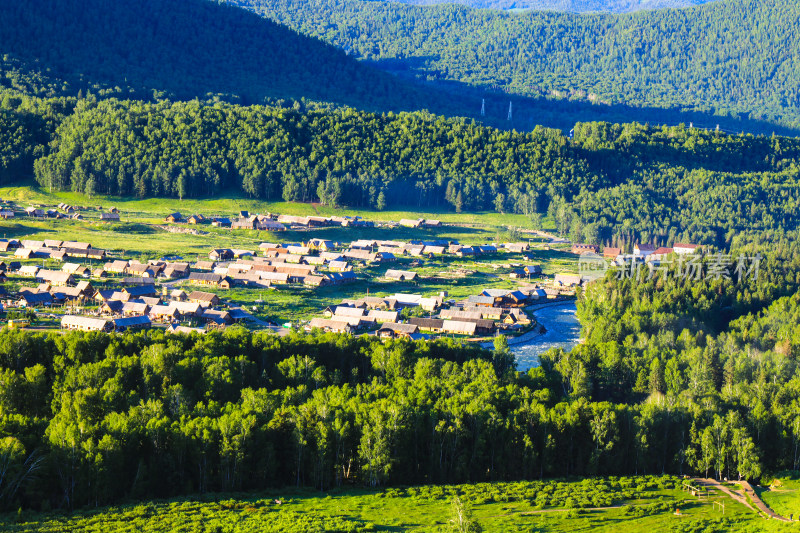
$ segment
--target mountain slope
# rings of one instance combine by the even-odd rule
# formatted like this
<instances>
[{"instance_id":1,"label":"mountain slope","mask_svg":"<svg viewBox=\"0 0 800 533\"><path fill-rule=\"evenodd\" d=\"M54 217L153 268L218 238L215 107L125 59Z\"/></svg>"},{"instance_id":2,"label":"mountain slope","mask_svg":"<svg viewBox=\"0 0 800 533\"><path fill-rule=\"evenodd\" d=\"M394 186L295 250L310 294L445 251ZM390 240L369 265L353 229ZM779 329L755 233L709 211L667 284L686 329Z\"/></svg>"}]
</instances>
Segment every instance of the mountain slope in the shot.
<instances>
[{"instance_id":1,"label":"mountain slope","mask_svg":"<svg viewBox=\"0 0 800 533\"><path fill-rule=\"evenodd\" d=\"M629 12L650 9L684 8L702 4L713 0L371 0L375 1L396 1L407 4L415 5L460 4L473 8L490 9L513 9L520 10L524 9L578 12Z\"/></svg>"},{"instance_id":2,"label":"mountain slope","mask_svg":"<svg viewBox=\"0 0 800 533\"><path fill-rule=\"evenodd\" d=\"M309 38L272 21L235 7L206 0L135 0L113 4L98 0L34 0L0 4L0 86L43 97L76 96L80 93L136 99L222 100L245 104L308 99L382 112L426 109L441 115L468 117L499 128L528 130L540 124L568 131L576 122L599 121L668 124L687 123L713 128L719 123L723 130L791 134L795 131L752 118L713 116L709 113L668 109L656 102L646 107L633 107L620 103L609 105L584 98L562 98L553 92L541 91L513 95L479 67L460 73L458 61L453 61L453 72L439 73L433 68L447 58L414 56L427 46L437 46L435 42L408 42L409 34L397 39L413 49L409 52L394 48L393 24L374 19L369 32L357 21L361 15L377 16L369 10L351 13L356 28L349 35L360 55L377 61L359 62L355 56L314 38ZM308 20L307 33L316 33L346 48L350 46L337 37L348 25L336 4L317 3L311 11L305 2L258 3L248 0L246 7L274 16L279 12L292 21ZM416 8L398 5L352 4L350 8L421 10L432 15L455 8ZM513 101L513 120L508 120L509 101ZM312 18L318 8L321 19ZM480 112L485 99L485 115Z\"/></svg>"},{"instance_id":3,"label":"mountain slope","mask_svg":"<svg viewBox=\"0 0 800 533\"><path fill-rule=\"evenodd\" d=\"M149 98L154 95L188 99L218 96L243 103L262 102L267 98L309 98L373 108L388 107L404 99L419 98L419 93L394 77L359 63L337 49L240 9L203 0L130 0L123 2L108 2L101 0L34 0L0 3L0 51L5 55L0 83L31 93L50 95L75 95L79 90Z\"/></svg>"},{"instance_id":4,"label":"mountain slope","mask_svg":"<svg viewBox=\"0 0 800 533\"><path fill-rule=\"evenodd\" d=\"M520 14L452 6L423 7L352 0L319 0L311 10L302 0L235 0L238 4L356 53L359 57L431 79L448 80L484 87L494 87L529 96L551 95L649 107L689 109L719 115L751 118L800 130L800 49L796 46L800 25L800 4L790 0L727 0L684 10L645 11L620 15L598 14L594 15L542 12Z\"/></svg>"}]
</instances>

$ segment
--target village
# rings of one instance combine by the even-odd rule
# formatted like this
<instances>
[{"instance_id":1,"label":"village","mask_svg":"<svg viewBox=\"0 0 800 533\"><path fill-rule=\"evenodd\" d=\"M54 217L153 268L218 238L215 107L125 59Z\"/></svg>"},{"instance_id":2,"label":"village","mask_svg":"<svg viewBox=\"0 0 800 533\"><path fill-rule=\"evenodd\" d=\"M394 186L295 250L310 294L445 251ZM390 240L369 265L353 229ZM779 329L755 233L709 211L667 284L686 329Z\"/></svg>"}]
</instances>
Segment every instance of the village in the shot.
<instances>
[{"instance_id":1,"label":"village","mask_svg":"<svg viewBox=\"0 0 800 533\"><path fill-rule=\"evenodd\" d=\"M239 213L235 216L183 215L176 211L163 218L165 232L197 231L204 225L270 235L272 241L245 248L210 246L206 256L193 261L176 256L142 260L118 250L103 250L87 242L52 239L0 239L0 296L10 327L117 332L160 327L171 333L205 332L238 324L283 335L293 331L321 331L419 339L448 337L481 342L499 334L518 335L541 329L531 312L540 305L574 298L576 288L592 281L575 267L579 257L597 253L617 265L629 260L658 261L671 254L695 253L695 245L675 245L672 249L636 244L630 255L617 248L568 243L558 239L462 244L452 239L416 240L355 239L345 243L312 235L332 227L418 230L443 227L439 220L413 219L377 223L358 218ZM64 204L48 209L33 206L23 209L3 203L3 217L79 217L84 209ZM119 209L95 209L92 216L101 222L121 220ZM308 235L300 242L286 242L278 237L293 230L292 235Z\"/></svg>"}]
</instances>

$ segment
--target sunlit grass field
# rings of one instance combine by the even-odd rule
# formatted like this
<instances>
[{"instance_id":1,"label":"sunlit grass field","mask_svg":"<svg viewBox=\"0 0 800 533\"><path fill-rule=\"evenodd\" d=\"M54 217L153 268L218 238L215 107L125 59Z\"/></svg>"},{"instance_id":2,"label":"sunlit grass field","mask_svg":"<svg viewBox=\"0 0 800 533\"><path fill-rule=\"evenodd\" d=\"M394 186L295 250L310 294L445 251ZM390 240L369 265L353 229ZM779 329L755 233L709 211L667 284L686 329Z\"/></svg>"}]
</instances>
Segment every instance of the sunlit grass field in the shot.
<instances>
[{"instance_id":1,"label":"sunlit grass field","mask_svg":"<svg viewBox=\"0 0 800 533\"><path fill-rule=\"evenodd\" d=\"M53 205L62 202L80 206L108 208L114 206L130 217L158 221L168 214L177 211L185 215L196 213L229 216L244 210L256 213L274 213L305 216L311 215L328 216L360 216L364 219L378 221L398 221L403 218L427 218L453 224L475 224L489 226L504 226L531 227L531 221L523 215L490 212L468 213L456 213L451 210L437 208L433 209L424 207L381 211L347 208L333 208L316 204L277 201L266 202L244 197L237 191L213 198L185 199L152 198L142 199L98 196L88 197L82 194L69 192L49 192L36 187L19 186L15 187L0 187L0 199L13 200L21 204L34 203Z\"/></svg>"},{"instance_id":2,"label":"sunlit grass field","mask_svg":"<svg viewBox=\"0 0 800 533\"><path fill-rule=\"evenodd\" d=\"M257 494L208 494L182 499L76 510L70 513L11 513L0 517L0 530L12 532L162 532L173 531L288 532L352 531L435 532L452 531L453 501L457 496L474 521L486 532L525 531L569 532L582 531L649 533L677 531L705 532L742 531L791 531L794 525L766 519L723 495L715 495L706 501L701 501L680 490L681 479L665 476L653 477L587 479L580 481L551 481L395 488L380 490L352 489L323 492L312 490L287 489ZM725 503L724 513L713 501Z\"/></svg>"},{"instance_id":3,"label":"sunlit grass field","mask_svg":"<svg viewBox=\"0 0 800 533\"><path fill-rule=\"evenodd\" d=\"M792 514L794 519L800 519L800 477L796 473L793 475L788 475L780 474L775 478L770 486L761 488L756 487L756 491L764 502L777 513L787 518Z\"/></svg>"}]
</instances>

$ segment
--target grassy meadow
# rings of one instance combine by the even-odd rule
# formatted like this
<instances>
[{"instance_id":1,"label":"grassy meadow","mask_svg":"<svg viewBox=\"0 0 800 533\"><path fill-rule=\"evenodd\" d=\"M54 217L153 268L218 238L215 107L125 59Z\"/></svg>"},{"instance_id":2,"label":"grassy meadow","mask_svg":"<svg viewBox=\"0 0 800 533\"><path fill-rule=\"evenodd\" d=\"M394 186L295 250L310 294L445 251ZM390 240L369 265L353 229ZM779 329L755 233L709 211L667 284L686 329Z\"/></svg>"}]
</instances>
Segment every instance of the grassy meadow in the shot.
<instances>
[{"instance_id":1,"label":"grassy meadow","mask_svg":"<svg viewBox=\"0 0 800 533\"><path fill-rule=\"evenodd\" d=\"M796 472L793 475L781 474L776 477L772 482L769 487L755 487L756 491L761 499L772 509L777 513L787 518L791 515L796 519L800 519L800 477Z\"/></svg>"},{"instance_id":2,"label":"grassy meadow","mask_svg":"<svg viewBox=\"0 0 800 533\"><path fill-rule=\"evenodd\" d=\"M324 493L312 490L289 489L258 494L206 494L184 499L131 504L105 508L85 508L70 513L24 512L0 515L0 530L11 532L135 532L140 533L176 531L265 532L311 532L330 531L353 532L436 532L453 531L454 499L458 498L470 519L485 531L530 531L567 532L585 531L643 533L679 531L701 532L790 531L793 525L767 520L724 495L716 493L702 501L681 490L682 480L675 477L642 476L638 477L585 479L580 481L545 481L389 488L384 490L345 489ZM713 502L724 503L724 514Z\"/></svg>"},{"instance_id":3,"label":"grassy meadow","mask_svg":"<svg viewBox=\"0 0 800 533\"><path fill-rule=\"evenodd\" d=\"M0 199L17 201L20 205L31 204L56 205L62 202L79 206L108 208L114 206L122 211L124 220L126 216L140 220L161 221L167 214L178 211L186 215L197 214L231 216L242 210L258 213L276 213L303 216L315 215L324 216L360 216L366 220L381 221L398 221L403 218L427 218L440 220L444 223L464 225L531 227L531 221L523 215L489 212L467 213L457 213L451 210L422 208L416 209L378 211L366 209L334 208L317 204L289 202L266 202L244 197L238 192L232 192L221 197L192 199L149 198L144 199L98 196L88 197L82 194L69 192L50 192L31 186L0 187Z\"/></svg>"}]
</instances>

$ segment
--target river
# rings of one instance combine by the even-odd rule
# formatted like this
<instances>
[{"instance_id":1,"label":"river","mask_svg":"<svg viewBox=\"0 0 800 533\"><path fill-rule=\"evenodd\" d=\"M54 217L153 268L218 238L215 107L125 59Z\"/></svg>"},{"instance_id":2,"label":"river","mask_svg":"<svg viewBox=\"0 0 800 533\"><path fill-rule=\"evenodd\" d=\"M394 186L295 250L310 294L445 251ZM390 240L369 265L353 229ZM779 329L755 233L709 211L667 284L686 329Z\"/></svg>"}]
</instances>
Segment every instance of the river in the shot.
<instances>
[{"instance_id":1,"label":"river","mask_svg":"<svg viewBox=\"0 0 800 533\"><path fill-rule=\"evenodd\" d=\"M511 351L516 355L518 370L525 371L539 364L539 355L551 348L559 347L568 351L578 344L580 336L580 325L576 315L576 307L574 302L564 302L564 305L549 305L533 312L538 323L544 326L547 330L545 334L536 336L526 342L510 346Z\"/></svg>"}]
</instances>

